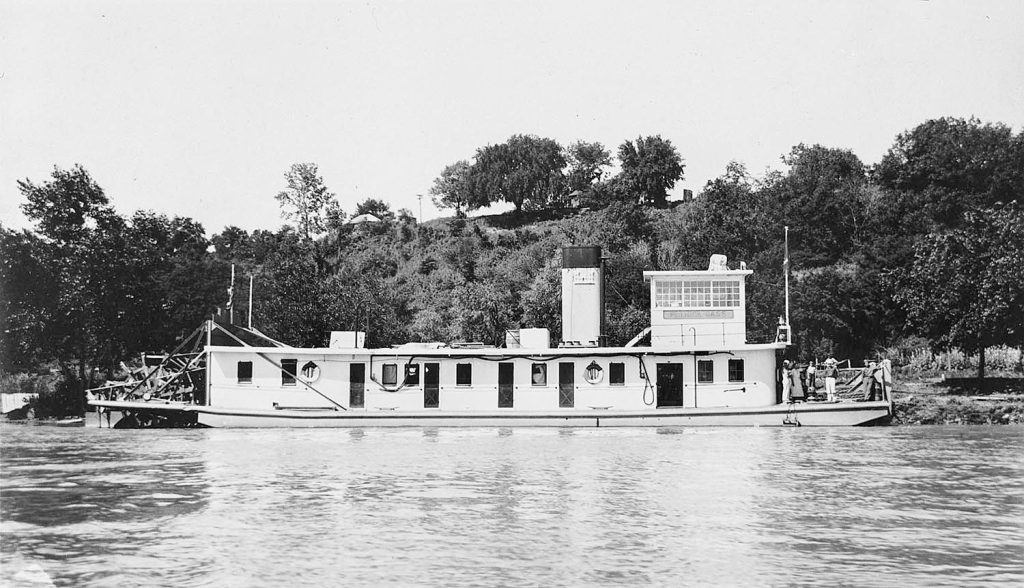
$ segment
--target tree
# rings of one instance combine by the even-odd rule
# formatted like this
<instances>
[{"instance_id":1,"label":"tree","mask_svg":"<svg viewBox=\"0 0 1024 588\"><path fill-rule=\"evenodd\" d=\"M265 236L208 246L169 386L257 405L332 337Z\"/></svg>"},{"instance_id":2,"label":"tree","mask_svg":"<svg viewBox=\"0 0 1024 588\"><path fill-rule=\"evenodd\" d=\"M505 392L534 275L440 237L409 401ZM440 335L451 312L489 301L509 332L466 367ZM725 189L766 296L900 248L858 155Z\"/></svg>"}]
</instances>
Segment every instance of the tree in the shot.
<instances>
[{"instance_id":1,"label":"tree","mask_svg":"<svg viewBox=\"0 0 1024 588\"><path fill-rule=\"evenodd\" d=\"M670 141L656 136L638 137L635 143L627 140L619 147L618 154L621 164L621 171L617 177L624 188L645 204L661 207L667 206L667 191L672 189L677 181L683 178L684 166L682 159Z\"/></svg>"},{"instance_id":2,"label":"tree","mask_svg":"<svg viewBox=\"0 0 1024 588\"><path fill-rule=\"evenodd\" d=\"M963 211L975 207L984 207L1018 198L1024 190L1024 133L1014 136L1010 128L1002 124L983 124L978 119L946 118L928 121L898 136L895 143L874 170L873 176L879 185L893 192L895 197L909 198L911 207L923 210L931 221L945 227L958 226L963 217Z\"/></svg>"},{"instance_id":3,"label":"tree","mask_svg":"<svg viewBox=\"0 0 1024 588\"><path fill-rule=\"evenodd\" d=\"M821 266L834 263L853 249L855 244L861 242L866 222L866 170L859 158L850 150L798 144L782 160L789 168L788 172L768 188L782 208L782 222L790 226L793 236L793 259L805 267Z\"/></svg>"},{"instance_id":4,"label":"tree","mask_svg":"<svg viewBox=\"0 0 1024 588\"><path fill-rule=\"evenodd\" d=\"M113 212L103 191L80 165L68 171L55 167L50 180L38 185L27 179L17 182L25 200L21 209L35 224L44 242L37 252L49 272L49 280L53 287L52 299L36 307L49 309L35 316L39 323L30 327L38 330L41 343L48 357L57 360L67 382L81 393L92 379L92 368L110 364L116 352L117 302L123 299L118 273L126 265L121 257L124 221Z\"/></svg>"},{"instance_id":5,"label":"tree","mask_svg":"<svg viewBox=\"0 0 1024 588\"><path fill-rule=\"evenodd\" d=\"M569 191L578 191L585 194L591 190L595 184L603 179L604 169L612 164L611 153L599 142L588 143L583 141L578 141L568 146L566 158L569 167L566 179Z\"/></svg>"},{"instance_id":6,"label":"tree","mask_svg":"<svg viewBox=\"0 0 1024 588\"><path fill-rule=\"evenodd\" d=\"M382 220L394 218L395 214L391 210L390 205L382 200L372 198L368 198L357 205L355 216L366 214L370 214Z\"/></svg>"},{"instance_id":7,"label":"tree","mask_svg":"<svg viewBox=\"0 0 1024 588\"><path fill-rule=\"evenodd\" d=\"M312 234L322 232L326 227L326 213L330 204L334 199L334 194L329 192L318 172L317 164L309 163L298 163L292 165L289 171L285 173L287 188L277 194L276 198L281 206L283 218L296 222L300 236L307 241L311 239Z\"/></svg>"},{"instance_id":8,"label":"tree","mask_svg":"<svg viewBox=\"0 0 1024 588\"><path fill-rule=\"evenodd\" d=\"M469 161L461 160L445 167L440 176L434 180L433 186L429 190L433 203L439 208L454 208L457 216L464 216L463 208L466 208L469 203L469 198L467 182L470 166Z\"/></svg>"},{"instance_id":9,"label":"tree","mask_svg":"<svg viewBox=\"0 0 1024 588\"><path fill-rule=\"evenodd\" d=\"M474 162L470 167L467 177L468 203L471 207L483 207L495 202L504 201L514 205L517 213L524 209L535 210L543 208L564 191L564 180L562 170L566 164L561 147L555 140L530 135L513 135L507 142L478 149Z\"/></svg>"},{"instance_id":10,"label":"tree","mask_svg":"<svg viewBox=\"0 0 1024 588\"><path fill-rule=\"evenodd\" d=\"M930 234L915 247L915 259L910 268L894 272L899 284L895 298L906 310L909 322L940 348L959 347L966 351L979 353L978 378L984 379L986 348L997 344L1018 345L1024 344L1024 283L1019 275L1024 263L1024 209L1018 201L1007 204L966 212L963 227Z\"/></svg>"}]
</instances>

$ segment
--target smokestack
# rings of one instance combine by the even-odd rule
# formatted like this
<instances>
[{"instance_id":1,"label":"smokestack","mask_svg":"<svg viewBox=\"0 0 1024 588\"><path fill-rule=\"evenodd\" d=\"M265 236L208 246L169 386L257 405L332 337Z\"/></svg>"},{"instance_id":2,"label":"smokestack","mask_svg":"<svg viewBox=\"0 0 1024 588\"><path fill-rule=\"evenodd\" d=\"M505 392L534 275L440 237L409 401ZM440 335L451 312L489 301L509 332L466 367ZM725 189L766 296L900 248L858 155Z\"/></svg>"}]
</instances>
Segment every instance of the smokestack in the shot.
<instances>
[{"instance_id":1,"label":"smokestack","mask_svg":"<svg viewBox=\"0 0 1024 588\"><path fill-rule=\"evenodd\" d=\"M562 344L568 346L597 346L603 342L603 310L604 290L601 252L601 248L596 246L564 247L562 251Z\"/></svg>"}]
</instances>

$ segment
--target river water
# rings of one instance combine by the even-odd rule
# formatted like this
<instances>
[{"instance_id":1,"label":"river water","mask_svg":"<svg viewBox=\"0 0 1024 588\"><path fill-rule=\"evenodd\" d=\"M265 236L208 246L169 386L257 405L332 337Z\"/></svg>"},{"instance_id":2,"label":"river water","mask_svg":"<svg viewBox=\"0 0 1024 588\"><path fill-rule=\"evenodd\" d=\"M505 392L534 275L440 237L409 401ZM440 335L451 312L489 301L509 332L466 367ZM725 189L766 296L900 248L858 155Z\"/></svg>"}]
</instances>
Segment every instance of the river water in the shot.
<instances>
[{"instance_id":1,"label":"river water","mask_svg":"<svg viewBox=\"0 0 1024 588\"><path fill-rule=\"evenodd\" d=\"M737 585L976 586L1024 585L1024 427L933 427L730 429L565 429L153 430L67 429L0 425L0 548L3 585L47 586L242 586L397 585L462 586Z\"/></svg>"}]
</instances>

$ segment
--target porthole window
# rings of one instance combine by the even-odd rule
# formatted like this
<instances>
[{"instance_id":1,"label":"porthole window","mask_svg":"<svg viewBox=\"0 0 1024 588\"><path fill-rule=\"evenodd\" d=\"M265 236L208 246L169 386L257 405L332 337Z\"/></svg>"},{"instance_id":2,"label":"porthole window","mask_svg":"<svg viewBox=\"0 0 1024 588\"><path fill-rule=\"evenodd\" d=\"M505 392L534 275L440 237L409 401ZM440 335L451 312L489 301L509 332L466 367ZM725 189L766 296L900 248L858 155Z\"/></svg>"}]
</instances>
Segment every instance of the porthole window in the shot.
<instances>
[{"instance_id":1,"label":"porthole window","mask_svg":"<svg viewBox=\"0 0 1024 588\"><path fill-rule=\"evenodd\" d=\"M300 374L303 380L307 382L314 382L320 377L321 371L320 367L314 362L310 361L303 365Z\"/></svg>"},{"instance_id":2,"label":"porthole window","mask_svg":"<svg viewBox=\"0 0 1024 588\"><path fill-rule=\"evenodd\" d=\"M584 376L586 381L592 384L598 384L603 378L603 369L593 360L585 369Z\"/></svg>"}]
</instances>

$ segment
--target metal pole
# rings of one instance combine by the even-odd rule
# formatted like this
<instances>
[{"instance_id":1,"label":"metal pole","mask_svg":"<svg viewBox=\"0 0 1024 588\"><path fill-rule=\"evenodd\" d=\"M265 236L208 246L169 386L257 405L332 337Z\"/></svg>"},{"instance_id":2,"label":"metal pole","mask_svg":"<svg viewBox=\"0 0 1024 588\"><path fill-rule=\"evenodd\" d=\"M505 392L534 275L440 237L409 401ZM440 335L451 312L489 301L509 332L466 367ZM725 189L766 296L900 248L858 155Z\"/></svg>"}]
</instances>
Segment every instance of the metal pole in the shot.
<instances>
[{"instance_id":1,"label":"metal pole","mask_svg":"<svg viewBox=\"0 0 1024 588\"><path fill-rule=\"evenodd\" d=\"M229 323L234 325L233 318L233 289L235 277L235 266L236 265L232 264L231 269L231 282L228 290L229 298L228 302L229 314Z\"/></svg>"},{"instance_id":2,"label":"metal pole","mask_svg":"<svg viewBox=\"0 0 1024 588\"><path fill-rule=\"evenodd\" d=\"M784 259L785 281L785 317L787 327L790 323L790 309L789 286L789 265L788 242L788 226L784 226L785 236L785 248Z\"/></svg>"},{"instance_id":3,"label":"metal pole","mask_svg":"<svg viewBox=\"0 0 1024 588\"><path fill-rule=\"evenodd\" d=\"M251 331L252 327L252 314L253 292L253 276L254 275L250 274L249 288L248 311L248 327Z\"/></svg>"}]
</instances>

